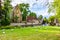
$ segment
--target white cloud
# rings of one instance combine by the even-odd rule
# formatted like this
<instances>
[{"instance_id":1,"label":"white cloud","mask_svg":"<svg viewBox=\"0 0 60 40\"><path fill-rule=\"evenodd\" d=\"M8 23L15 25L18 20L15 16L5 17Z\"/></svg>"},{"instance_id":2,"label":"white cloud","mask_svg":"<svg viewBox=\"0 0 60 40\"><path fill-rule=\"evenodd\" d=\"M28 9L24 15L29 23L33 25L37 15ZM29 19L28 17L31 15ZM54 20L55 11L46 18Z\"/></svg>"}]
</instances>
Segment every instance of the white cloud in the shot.
<instances>
[{"instance_id":1,"label":"white cloud","mask_svg":"<svg viewBox=\"0 0 60 40\"><path fill-rule=\"evenodd\" d=\"M49 0L49 2L54 2L54 0Z\"/></svg>"},{"instance_id":2,"label":"white cloud","mask_svg":"<svg viewBox=\"0 0 60 40\"><path fill-rule=\"evenodd\" d=\"M25 3L29 3L31 7L32 5L32 4L36 3L36 2L42 5L46 3L46 1L49 1L47 0L37 0L39 1L33 0L12 0L12 3L11 4L15 6L16 4Z\"/></svg>"},{"instance_id":3,"label":"white cloud","mask_svg":"<svg viewBox=\"0 0 60 40\"><path fill-rule=\"evenodd\" d=\"M45 17L49 15L49 12L48 14L47 9L43 10L40 10L34 13L37 13L37 16L42 15Z\"/></svg>"},{"instance_id":4,"label":"white cloud","mask_svg":"<svg viewBox=\"0 0 60 40\"><path fill-rule=\"evenodd\" d=\"M53 0L38 0L37 2L36 0L12 0L12 3L11 3L13 6L16 6L17 4L20 4L20 3L28 3L30 5L30 10L36 13L38 17L39 15L43 15L45 17L45 16L55 15L52 13L51 14L48 13L48 11L47 12L48 8L45 7L45 4L47 4L48 1L50 3L50 2L53 2ZM36 5L36 6L33 6L33 5ZM36 8L36 9L33 9L33 8ZM45 8L44 8L45 7ZM40 9L39 9L40 8Z\"/></svg>"},{"instance_id":5,"label":"white cloud","mask_svg":"<svg viewBox=\"0 0 60 40\"><path fill-rule=\"evenodd\" d=\"M24 3L28 3L31 7L33 3L36 3L36 0L12 0L12 3L10 3L14 6L16 6L17 4Z\"/></svg>"}]
</instances>

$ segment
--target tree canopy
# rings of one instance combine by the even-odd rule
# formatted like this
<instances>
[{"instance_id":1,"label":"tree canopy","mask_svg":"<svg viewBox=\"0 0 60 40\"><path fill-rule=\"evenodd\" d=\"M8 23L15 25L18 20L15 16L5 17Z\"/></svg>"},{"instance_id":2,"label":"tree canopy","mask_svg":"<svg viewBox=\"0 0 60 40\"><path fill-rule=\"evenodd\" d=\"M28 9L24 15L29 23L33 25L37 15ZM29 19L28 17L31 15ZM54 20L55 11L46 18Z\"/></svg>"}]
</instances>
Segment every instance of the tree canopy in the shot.
<instances>
[{"instance_id":1,"label":"tree canopy","mask_svg":"<svg viewBox=\"0 0 60 40\"><path fill-rule=\"evenodd\" d=\"M43 16L41 14L38 18L39 20L43 19Z\"/></svg>"},{"instance_id":2,"label":"tree canopy","mask_svg":"<svg viewBox=\"0 0 60 40\"><path fill-rule=\"evenodd\" d=\"M22 13L22 20L25 21L26 21L26 16L28 15L29 11L29 4L25 4L23 3L19 5L19 7Z\"/></svg>"},{"instance_id":3,"label":"tree canopy","mask_svg":"<svg viewBox=\"0 0 60 40\"><path fill-rule=\"evenodd\" d=\"M10 5L11 0L4 0L4 2L3 4L2 2L3 6L2 5L0 10L1 16L2 19L1 20L1 25L6 25L10 23L10 18L9 14L11 11L11 7L12 9L11 3Z\"/></svg>"},{"instance_id":4,"label":"tree canopy","mask_svg":"<svg viewBox=\"0 0 60 40\"><path fill-rule=\"evenodd\" d=\"M32 12L30 12L29 16L36 18L37 18L37 17L36 13Z\"/></svg>"},{"instance_id":5,"label":"tree canopy","mask_svg":"<svg viewBox=\"0 0 60 40\"><path fill-rule=\"evenodd\" d=\"M55 11L56 16L55 14L56 18L58 18L60 21L60 0L54 0L53 4L52 2L51 5L49 7L49 12L53 11L54 12Z\"/></svg>"}]
</instances>

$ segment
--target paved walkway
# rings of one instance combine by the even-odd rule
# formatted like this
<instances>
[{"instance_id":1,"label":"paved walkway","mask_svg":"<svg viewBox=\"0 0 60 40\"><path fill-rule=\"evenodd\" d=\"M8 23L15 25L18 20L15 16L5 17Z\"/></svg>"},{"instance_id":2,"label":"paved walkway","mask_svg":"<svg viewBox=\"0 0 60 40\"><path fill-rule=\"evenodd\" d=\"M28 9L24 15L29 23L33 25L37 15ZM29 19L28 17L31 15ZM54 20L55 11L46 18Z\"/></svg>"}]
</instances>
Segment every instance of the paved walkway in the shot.
<instances>
[{"instance_id":1,"label":"paved walkway","mask_svg":"<svg viewBox=\"0 0 60 40\"><path fill-rule=\"evenodd\" d=\"M11 23L10 26L26 26L37 25L41 25L38 23L26 23L28 24L22 23Z\"/></svg>"}]
</instances>

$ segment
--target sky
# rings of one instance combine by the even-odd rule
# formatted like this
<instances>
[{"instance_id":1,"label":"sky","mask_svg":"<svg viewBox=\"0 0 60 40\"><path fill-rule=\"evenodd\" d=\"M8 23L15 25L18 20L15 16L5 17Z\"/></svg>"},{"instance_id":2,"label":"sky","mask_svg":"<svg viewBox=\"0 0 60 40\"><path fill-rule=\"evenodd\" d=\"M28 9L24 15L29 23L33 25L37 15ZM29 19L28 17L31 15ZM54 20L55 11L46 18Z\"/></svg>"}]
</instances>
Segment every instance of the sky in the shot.
<instances>
[{"instance_id":1,"label":"sky","mask_svg":"<svg viewBox=\"0 0 60 40\"><path fill-rule=\"evenodd\" d=\"M43 15L43 16L48 18L49 16L54 15L54 13L50 13L49 15L48 10L48 5L47 7L48 1L50 3L54 1L52 0L12 0L12 2L11 3L13 7L17 5L17 4L24 3L28 3L30 7L29 8L31 11L36 13L38 18L39 15Z\"/></svg>"}]
</instances>

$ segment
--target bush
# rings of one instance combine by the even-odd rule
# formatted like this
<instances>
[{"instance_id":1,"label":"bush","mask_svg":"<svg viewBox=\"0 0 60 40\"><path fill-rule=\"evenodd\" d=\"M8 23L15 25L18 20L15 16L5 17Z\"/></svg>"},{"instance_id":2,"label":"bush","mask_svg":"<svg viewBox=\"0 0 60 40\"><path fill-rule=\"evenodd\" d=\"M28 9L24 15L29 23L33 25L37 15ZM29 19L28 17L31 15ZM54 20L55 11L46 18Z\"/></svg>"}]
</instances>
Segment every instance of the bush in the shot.
<instances>
[{"instance_id":1,"label":"bush","mask_svg":"<svg viewBox=\"0 0 60 40\"><path fill-rule=\"evenodd\" d=\"M17 28L21 28L21 26L1 26L0 29L12 29Z\"/></svg>"},{"instance_id":2,"label":"bush","mask_svg":"<svg viewBox=\"0 0 60 40\"><path fill-rule=\"evenodd\" d=\"M1 20L1 25L6 26L6 25L10 25L10 19L8 18L4 19Z\"/></svg>"}]
</instances>

